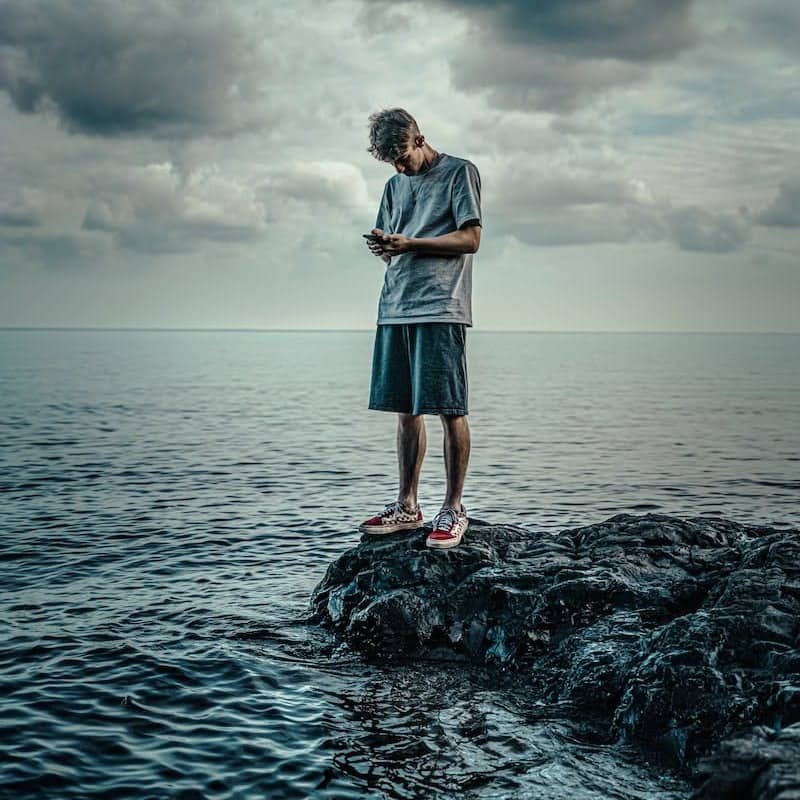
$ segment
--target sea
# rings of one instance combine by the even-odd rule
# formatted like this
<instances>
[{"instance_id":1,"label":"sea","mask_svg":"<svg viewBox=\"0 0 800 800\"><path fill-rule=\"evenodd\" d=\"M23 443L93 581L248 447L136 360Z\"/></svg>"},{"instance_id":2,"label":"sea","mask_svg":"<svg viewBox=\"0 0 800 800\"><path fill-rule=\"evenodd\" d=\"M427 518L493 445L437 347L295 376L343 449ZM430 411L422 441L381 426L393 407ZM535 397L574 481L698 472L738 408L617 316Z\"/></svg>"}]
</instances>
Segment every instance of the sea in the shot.
<instances>
[{"instance_id":1,"label":"sea","mask_svg":"<svg viewBox=\"0 0 800 800\"><path fill-rule=\"evenodd\" d=\"M331 562L362 539L357 525L397 497L396 416L367 409L374 331L2 329L0 338L0 795L15 798L534 798L580 800L689 798L690 786L630 744L598 744L565 709L523 703L516 682L475 667L435 663L368 662L305 620L309 598ZM471 454L463 498L470 517L524 526L535 536L599 522L619 513L717 517L781 528L800 528L800 334L498 332L467 329ZM439 509L445 490L441 421L429 415L419 500L427 520Z\"/></svg>"}]
</instances>

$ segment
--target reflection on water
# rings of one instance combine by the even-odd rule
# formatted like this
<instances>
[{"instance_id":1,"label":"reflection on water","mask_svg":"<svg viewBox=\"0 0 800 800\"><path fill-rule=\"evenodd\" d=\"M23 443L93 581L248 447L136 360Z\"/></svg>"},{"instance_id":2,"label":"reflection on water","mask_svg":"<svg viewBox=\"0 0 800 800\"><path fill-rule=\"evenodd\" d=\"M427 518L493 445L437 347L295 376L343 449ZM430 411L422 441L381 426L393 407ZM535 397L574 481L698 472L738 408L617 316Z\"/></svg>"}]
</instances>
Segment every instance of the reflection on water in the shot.
<instances>
[{"instance_id":1,"label":"reflection on water","mask_svg":"<svg viewBox=\"0 0 800 800\"><path fill-rule=\"evenodd\" d=\"M347 735L333 741L338 751L333 760L337 768L390 798L416 798L432 792L439 797L518 797L523 796L601 798L686 797L686 789L678 781L658 778L652 769L640 768L635 754L594 744L570 723L567 708L527 708L516 702L512 690L492 688L486 675L471 675L467 670L439 665L428 668L401 667L379 672L359 685L358 694L334 692L351 725Z\"/></svg>"},{"instance_id":2,"label":"reflection on water","mask_svg":"<svg viewBox=\"0 0 800 800\"><path fill-rule=\"evenodd\" d=\"M529 705L520 676L492 675L455 664L370 664L302 621L308 598L332 559L359 540L355 525L395 495L394 420L366 409L372 337L357 333L60 332L0 331L0 496L2 503L0 610L0 727L6 755L1 778L10 791L59 797L124 796L414 797L687 798L688 787L647 766L634 751L596 743L598 733L563 707ZM542 531L599 521L615 513L654 510L681 515L721 513L740 522L799 524L796 471L800 440L800 337L479 334L468 333L473 448L464 501L473 516ZM444 491L439 422L432 416L420 500L428 518L438 507Z\"/></svg>"}]
</instances>

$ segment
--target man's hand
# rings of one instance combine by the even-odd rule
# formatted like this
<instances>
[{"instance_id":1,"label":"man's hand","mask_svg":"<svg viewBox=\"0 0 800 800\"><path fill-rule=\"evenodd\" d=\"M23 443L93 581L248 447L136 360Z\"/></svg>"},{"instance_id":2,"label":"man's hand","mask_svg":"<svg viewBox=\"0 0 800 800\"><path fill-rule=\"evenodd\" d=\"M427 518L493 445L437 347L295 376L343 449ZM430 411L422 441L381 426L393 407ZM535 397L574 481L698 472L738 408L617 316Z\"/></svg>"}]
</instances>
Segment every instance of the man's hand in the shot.
<instances>
[{"instance_id":1,"label":"man's hand","mask_svg":"<svg viewBox=\"0 0 800 800\"><path fill-rule=\"evenodd\" d=\"M367 242L373 254L381 256L388 265L390 257L411 251L421 252L442 256L477 252L480 245L481 227L476 219L472 224L465 223L461 229L435 237L427 238L411 238L401 234L387 234L380 229L375 228L371 232L382 237L380 242Z\"/></svg>"},{"instance_id":2,"label":"man's hand","mask_svg":"<svg viewBox=\"0 0 800 800\"><path fill-rule=\"evenodd\" d=\"M398 255L411 250L413 241L411 238L401 234L389 234L384 237L383 251L391 256Z\"/></svg>"},{"instance_id":3,"label":"man's hand","mask_svg":"<svg viewBox=\"0 0 800 800\"><path fill-rule=\"evenodd\" d=\"M365 240L367 246L373 254L382 258L386 264L389 264L391 260L391 256L387 253L386 253L384 248L386 235L382 229L372 228L371 233L384 238L382 242L377 242Z\"/></svg>"}]
</instances>

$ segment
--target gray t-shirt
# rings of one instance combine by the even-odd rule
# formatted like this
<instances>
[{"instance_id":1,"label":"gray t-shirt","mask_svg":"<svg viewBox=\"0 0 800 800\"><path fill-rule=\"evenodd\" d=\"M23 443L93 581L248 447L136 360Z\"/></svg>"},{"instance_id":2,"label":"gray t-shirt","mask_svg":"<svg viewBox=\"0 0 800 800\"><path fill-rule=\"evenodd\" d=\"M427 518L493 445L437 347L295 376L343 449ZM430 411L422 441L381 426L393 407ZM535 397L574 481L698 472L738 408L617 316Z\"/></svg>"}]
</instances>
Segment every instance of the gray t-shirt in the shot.
<instances>
[{"instance_id":1,"label":"gray t-shirt","mask_svg":"<svg viewBox=\"0 0 800 800\"><path fill-rule=\"evenodd\" d=\"M472 220L482 225L480 202L480 175L475 165L468 160L442 153L439 159L425 172L419 175L395 174L386 182L375 226L387 233L398 233L414 238L430 238L453 232ZM428 322L460 322L472 327L471 289L472 285L472 254L440 254L412 251L393 256L386 268L384 284L378 306L377 325Z\"/></svg>"}]
</instances>

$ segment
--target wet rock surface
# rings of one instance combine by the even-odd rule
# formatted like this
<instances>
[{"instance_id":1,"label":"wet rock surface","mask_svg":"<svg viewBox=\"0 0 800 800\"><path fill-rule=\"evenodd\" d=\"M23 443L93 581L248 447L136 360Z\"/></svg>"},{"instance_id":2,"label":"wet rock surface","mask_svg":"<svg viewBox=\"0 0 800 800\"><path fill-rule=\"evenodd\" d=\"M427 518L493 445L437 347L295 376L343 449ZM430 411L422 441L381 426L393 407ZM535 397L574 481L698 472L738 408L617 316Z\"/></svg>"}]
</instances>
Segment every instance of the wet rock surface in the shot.
<instances>
[{"instance_id":1,"label":"wet rock surface","mask_svg":"<svg viewBox=\"0 0 800 800\"><path fill-rule=\"evenodd\" d=\"M425 546L426 529L383 536L367 536L332 563L311 597L309 621L323 624L367 658L462 660L522 676L532 699L564 703L600 726L607 740L635 744L691 777L701 798L800 799L800 532L742 525L718 518L619 514L601 523L544 534L509 525L493 525L473 519L460 547L439 552Z\"/></svg>"}]
</instances>

